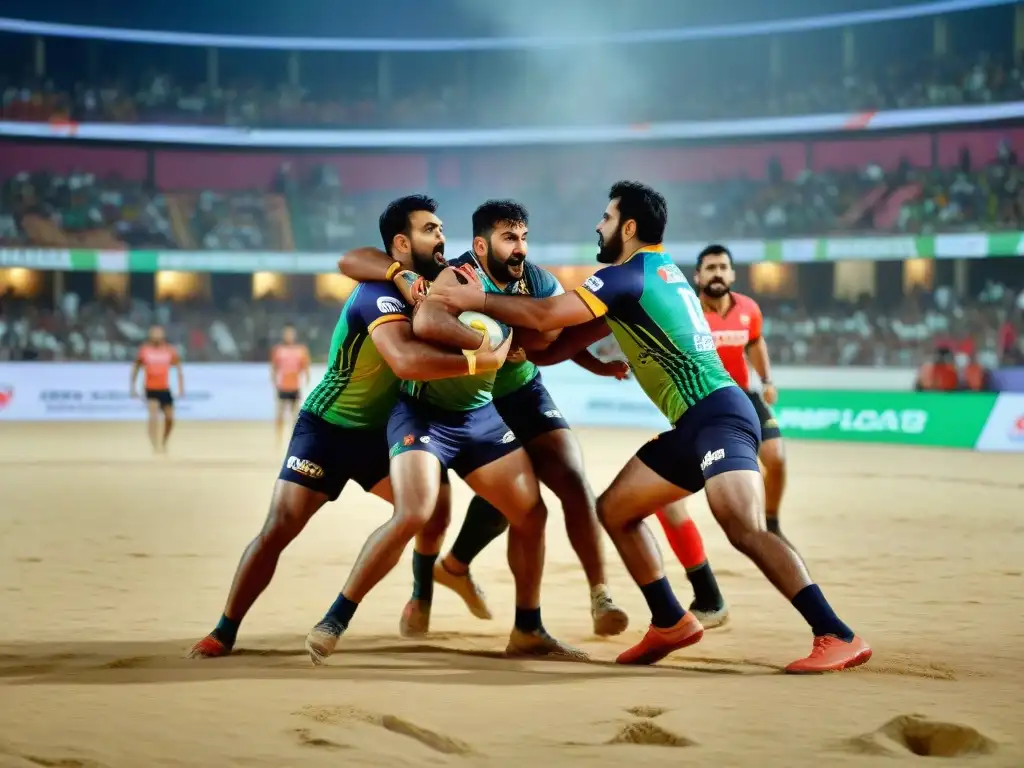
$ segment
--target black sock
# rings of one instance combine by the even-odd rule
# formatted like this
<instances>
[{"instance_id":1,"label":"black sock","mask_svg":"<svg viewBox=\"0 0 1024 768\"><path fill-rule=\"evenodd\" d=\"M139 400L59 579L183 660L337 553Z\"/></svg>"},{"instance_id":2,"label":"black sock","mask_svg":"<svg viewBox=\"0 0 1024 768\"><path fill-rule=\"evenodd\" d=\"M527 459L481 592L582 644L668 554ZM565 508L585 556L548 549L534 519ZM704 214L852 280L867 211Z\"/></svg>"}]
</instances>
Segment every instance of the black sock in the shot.
<instances>
[{"instance_id":1,"label":"black sock","mask_svg":"<svg viewBox=\"0 0 1024 768\"><path fill-rule=\"evenodd\" d=\"M479 496L474 496L469 505L464 522L451 550L453 557L461 563L468 566L482 550L508 528L508 521L498 510Z\"/></svg>"},{"instance_id":2,"label":"black sock","mask_svg":"<svg viewBox=\"0 0 1024 768\"><path fill-rule=\"evenodd\" d=\"M832 635L846 641L852 640L854 636L853 631L839 619L825 598L820 588L815 584L811 584L799 592L792 600L792 604L809 624L815 636Z\"/></svg>"},{"instance_id":3,"label":"black sock","mask_svg":"<svg viewBox=\"0 0 1024 768\"><path fill-rule=\"evenodd\" d=\"M768 531L776 535L781 535L780 525L777 513L769 514L766 519L767 527Z\"/></svg>"},{"instance_id":4,"label":"black sock","mask_svg":"<svg viewBox=\"0 0 1024 768\"><path fill-rule=\"evenodd\" d=\"M428 555L422 554L414 550L412 563L414 580L412 598L428 602L432 601L433 589L433 570L438 554Z\"/></svg>"},{"instance_id":5,"label":"black sock","mask_svg":"<svg viewBox=\"0 0 1024 768\"><path fill-rule=\"evenodd\" d=\"M652 614L652 623L655 627L668 628L676 625L686 612L678 602L666 577L640 587Z\"/></svg>"},{"instance_id":6,"label":"black sock","mask_svg":"<svg viewBox=\"0 0 1024 768\"><path fill-rule=\"evenodd\" d=\"M542 626L541 621L541 611L539 607L534 609L525 609L517 607L515 613L515 628L525 632L534 632L540 630Z\"/></svg>"},{"instance_id":7,"label":"black sock","mask_svg":"<svg viewBox=\"0 0 1024 768\"><path fill-rule=\"evenodd\" d=\"M724 605L724 601L709 563L705 562L696 568L687 571L687 577L694 591L694 607L700 610L713 611L721 609Z\"/></svg>"},{"instance_id":8,"label":"black sock","mask_svg":"<svg viewBox=\"0 0 1024 768\"><path fill-rule=\"evenodd\" d=\"M237 634L241 621L239 620L233 620L222 614L222 616L212 634L224 645L229 648L233 647L237 638Z\"/></svg>"},{"instance_id":9,"label":"black sock","mask_svg":"<svg viewBox=\"0 0 1024 768\"><path fill-rule=\"evenodd\" d=\"M358 607L358 603L351 601L340 593L337 599L328 611L324 618L329 619L347 629L348 625Z\"/></svg>"}]
</instances>

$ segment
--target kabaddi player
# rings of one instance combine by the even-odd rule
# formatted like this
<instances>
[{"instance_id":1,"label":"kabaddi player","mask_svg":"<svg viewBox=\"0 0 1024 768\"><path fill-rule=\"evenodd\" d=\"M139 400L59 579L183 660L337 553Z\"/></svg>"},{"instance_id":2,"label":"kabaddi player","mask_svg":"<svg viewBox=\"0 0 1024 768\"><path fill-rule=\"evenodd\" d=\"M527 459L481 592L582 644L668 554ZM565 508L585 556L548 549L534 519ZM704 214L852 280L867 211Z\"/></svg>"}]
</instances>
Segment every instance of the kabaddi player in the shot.
<instances>
[{"instance_id":1,"label":"kabaddi player","mask_svg":"<svg viewBox=\"0 0 1024 768\"><path fill-rule=\"evenodd\" d=\"M381 282L357 285L343 306L332 337L327 371L302 405L272 497L269 514L260 533L246 548L236 571L224 611L215 629L192 648L192 657L217 657L231 653L241 621L271 580L282 552L322 506L337 499L349 479L386 501L392 502L386 424L397 399L400 380L422 380L466 373L474 364L478 371L496 371L503 361L509 345L492 350L485 339L475 354L443 350L413 337L410 308L394 284ZM410 196L393 201L379 218L383 242L397 264L428 275L435 261L443 262L444 239L434 201L424 196ZM442 478L443 488L432 498L428 524L420 530L419 547L437 553L449 521L449 488ZM452 324L465 329L452 317Z\"/></svg>"},{"instance_id":2,"label":"kabaddi player","mask_svg":"<svg viewBox=\"0 0 1024 768\"><path fill-rule=\"evenodd\" d=\"M673 426L642 447L598 500L598 515L649 605L653 622L642 640L617 658L623 664L652 664L674 651L700 641L704 630L698 619L680 606L664 574L657 545L643 521L658 509L705 488L709 506L734 547L749 557L806 620L815 635L811 654L786 666L789 673L810 673L840 670L865 663L872 649L837 616L795 552L764 526L764 487L758 462L760 424L751 402L723 368L697 295L661 245L667 221L666 201L658 192L638 182L617 182L610 190L609 203L597 228L599 247L598 262L607 263L573 293L542 299L502 296L482 291L482 284L467 272L467 285L448 283L434 287L436 297L457 308L484 312L503 323L543 331L579 325L578 342L586 346L606 334L605 320L628 359L639 384Z\"/></svg>"},{"instance_id":3,"label":"kabaddi player","mask_svg":"<svg viewBox=\"0 0 1024 768\"><path fill-rule=\"evenodd\" d=\"M175 367L177 374L177 392L179 397L184 396L184 378L180 358L176 349L166 341L165 332L162 326L153 324L149 329L147 341L141 345L131 371L130 394L132 398L137 397L137 380L140 369L145 371L145 395L148 411L148 434L155 454L167 453L167 443L174 427L174 401L169 384L170 369ZM160 423L162 416L163 430Z\"/></svg>"},{"instance_id":4,"label":"kabaddi player","mask_svg":"<svg viewBox=\"0 0 1024 768\"><path fill-rule=\"evenodd\" d=\"M394 517L370 536L337 600L307 636L306 647L314 664L320 664L332 653L364 596L397 565L407 544L430 519L440 490L440 478L450 469L455 471L471 489L509 520L508 559L515 584L516 599L515 620L505 652L511 656L543 656L585 660L585 653L559 642L546 631L541 617L540 596L544 561L547 512L531 460L516 435L503 420L494 403L495 370L479 371L472 365L468 373L429 382L403 381L402 393L387 425L391 459L390 475L395 505ZM449 307L429 294L414 307L413 330L418 338L471 350L480 343L478 332L459 322ZM438 277L435 264L420 275L433 283L430 290L461 279L455 269L447 266ZM495 209L483 215L488 219L521 218L520 212ZM417 548L420 564L433 553ZM487 290L498 290L490 283Z\"/></svg>"},{"instance_id":5,"label":"kabaddi player","mask_svg":"<svg viewBox=\"0 0 1024 768\"><path fill-rule=\"evenodd\" d=\"M608 590L594 495L586 479L579 444L543 383L538 367L521 351L517 358L510 356L496 375L492 393L498 414L524 447L541 482L550 488L562 503L568 537L583 567L590 588L592 621L596 635L607 636L621 633L628 625L628 615L613 603ZM527 261L528 213L522 205L508 200L485 201L472 215L473 249L448 263L453 266L472 266L493 292L544 297L565 293L553 274ZM471 500L462 529L449 553L439 561L414 549L413 557L414 591L400 621L400 631L408 637L427 633L434 580L450 588L463 598L472 614L482 619L493 618L482 592L469 574L470 563L485 547L508 528L507 518L479 494ZM340 263L344 274L355 279L382 279L392 262L382 253L364 249L347 254ZM583 350L574 359L582 366L605 375L623 375L629 368L619 363L604 363ZM515 331L516 338L528 335ZM542 346L547 340L535 339Z\"/></svg>"},{"instance_id":6,"label":"kabaddi player","mask_svg":"<svg viewBox=\"0 0 1024 768\"><path fill-rule=\"evenodd\" d=\"M723 365L736 383L748 395L760 421L762 440L759 455L765 483L767 529L792 545L782 534L779 525L779 510L785 485L786 469L781 431L770 407L777 401L777 391L771 380L771 366L766 342L762 335L763 316L759 307L753 299L731 290L736 278L731 252L724 246L711 243L697 257L695 280L700 291L701 303ZM706 558L700 533L686 511L684 501L678 501L657 513L670 545L684 567L695 592L695 600L691 608L706 629L724 624L728 617L728 611ZM762 381L762 393L751 391L748 359Z\"/></svg>"},{"instance_id":7,"label":"kabaddi player","mask_svg":"<svg viewBox=\"0 0 1024 768\"><path fill-rule=\"evenodd\" d=\"M281 342L274 347L271 354L271 376L277 393L275 423L277 439L280 440L284 432L285 412L288 411L288 423L295 424L301 388L309 382L310 372L310 355L307 346L297 342L296 329L291 323L283 328Z\"/></svg>"}]
</instances>

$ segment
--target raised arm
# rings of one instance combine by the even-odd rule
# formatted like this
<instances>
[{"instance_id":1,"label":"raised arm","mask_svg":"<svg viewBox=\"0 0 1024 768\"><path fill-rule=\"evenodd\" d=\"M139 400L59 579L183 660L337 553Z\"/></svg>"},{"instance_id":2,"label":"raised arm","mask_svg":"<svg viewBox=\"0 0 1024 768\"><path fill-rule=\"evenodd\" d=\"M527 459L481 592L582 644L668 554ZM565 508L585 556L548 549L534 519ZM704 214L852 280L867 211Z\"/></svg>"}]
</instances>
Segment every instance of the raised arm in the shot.
<instances>
[{"instance_id":1,"label":"raised arm","mask_svg":"<svg viewBox=\"0 0 1024 768\"><path fill-rule=\"evenodd\" d=\"M338 262L339 271L347 277L360 282L387 281L391 279L389 271L396 262L382 250L372 247L362 247L348 251L341 256Z\"/></svg>"}]
</instances>

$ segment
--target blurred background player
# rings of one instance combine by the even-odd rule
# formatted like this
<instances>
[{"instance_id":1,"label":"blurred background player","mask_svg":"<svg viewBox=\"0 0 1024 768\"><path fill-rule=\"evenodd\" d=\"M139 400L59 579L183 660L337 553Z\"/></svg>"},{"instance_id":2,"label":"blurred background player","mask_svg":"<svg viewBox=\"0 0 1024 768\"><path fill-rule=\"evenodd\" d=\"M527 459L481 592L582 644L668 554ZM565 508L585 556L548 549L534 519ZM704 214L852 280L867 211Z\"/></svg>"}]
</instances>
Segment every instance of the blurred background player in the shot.
<instances>
[{"instance_id":1,"label":"blurred background player","mask_svg":"<svg viewBox=\"0 0 1024 768\"><path fill-rule=\"evenodd\" d=\"M712 512L735 548L749 558L803 617L815 636L810 654L787 665L786 672L803 674L842 670L865 663L871 657L871 648L836 615L820 589L811 579L801 559L787 544L764 528L764 485L757 456L760 440L760 424L751 402L723 368L698 297L662 245L667 219L667 205L662 194L638 182L619 182L612 186L607 207L597 227L601 268L573 293L541 299L503 296L483 291L482 284L467 273L468 284L436 286L437 298L454 307L487 313L502 322L543 332L578 325L578 342L586 347L610 329L629 360L640 387L673 426L639 449L598 500L599 517L644 596L653 617L647 632L638 644L619 655L620 664L653 664L672 652L700 641L704 630L699 620L680 606L663 571L659 548L643 520L668 504L704 489Z\"/></svg>"},{"instance_id":2,"label":"blurred background player","mask_svg":"<svg viewBox=\"0 0 1024 768\"><path fill-rule=\"evenodd\" d=\"M595 496L586 478L579 444L543 383L537 364L530 362L520 344L532 345L524 339L532 333L516 331L513 343L519 354L508 358L495 377L493 395L497 412L523 445L541 482L552 490L562 504L567 535L582 566L590 589L591 613L595 635L604 636L619 634L628 626L628 615L612 602L606 580L600 526L596 517ZM553 274L527 261L529 215L524 206L512 200L490 200L479 206L472 215L473 238L471 251L449 261L450 265L477 269L491 290L508 294L544 297L565 293ZM440 560L415 550L413 556L414 588L400 627L404 635L419 635L428 631L433 579L456 592L476 618L493 618L483 593L470 574L470 564L483 549L508 529L509 523L500 511L478 494L469 503L464 523L450 551ZM342 257L342 272L354 279L380 279L390 264L378 253L357 251ZM618 376L629 370L623 363L599 361L585 349L572 359L579 365L601 375ZM556 331L545 338L533 332L532 346L543 347L558 335Z\"/></svg>"},{"instance_id":3,"label":"blurred background player","mask_svg":"<svg viewBox=\"0 0 1024 768\"><path fill-rule=\"evenodd\" d=\"M766 342L762 334L763 316L755 300L731 290L736 278L731 252L724 245L710 244L697 257L695 281L700 292L701 306L714 338L717 351L727 372L751 400L761 425L761 444L759 454L765 485L766 514L768 530L783 538L779 525L779 512L786 481L786 468L781 431L770 408L777 401L777 392L771 380L771 366ZM685 501L681 500L659 511L658 516L671 547L685 569L694 591L695 598L691 608L707 629L726 623L728 610L706 557L700 533L685 509ZM762 393L754 392L751 387L748 359L762 381Z\"/></svg>"},{"instance_id":4,"label":"blurred background player","mask_svg":"<svg viewBox=\"0 0 1024 768\"><path fill-rule=\"evenodd\" d=\"M279 443L283 435L286 410L288 423L293 424L297 415L302 388L309 383L310 369L310 354L306 345L298 343L295 326L288 324L283 329L281 342L274 346L271 355L271 373L277 395L275 420L276 434Z\"/></svg>"},{"instance_id":5,"label":"blurred background player","mask_svg":"<svg viewBox=\"0 0 1024 768\"><path fill-rule=\"evenodd\" d=\"M184 396L184 378L180 358L176 349L166 341L164 327L154 324L149 330L148 338L140 347L131 371L130 384L130 397L137 397L137 380L139 371L144 370L144 390L148 413L148 434L155 454L166 453L168 440L174 427L174 401L169 382L171 367L175 368L177 373L177 393L179 397Z\"/></svg>"},{"instance_id":6,"label":"blurred background player","mask_svg":"<svg viewBox=\"0 0 1024 768\"><path fill-rule=\"evenodd\" d=\"M327 367L322 380L303 402L273 493L269 512L260 533L247 546L238 565L222 615L214 631L194 645L189 655L196 658L225 656L233 649L241 622L272 579L282 552L327 502L336 500L350 479L385 501L392 501L386 423L397 399L400 380L418 380L467 372L467 357L460 351L444 351L414 338L410 321L411 308L392 283L380 282L357 285L343 305L332 338ZM429 269L440 233L421 231L430 227L437 206L432 199L417 195L394 200L379 218L381 236L389 250L395 245L395 258L409 269ZM450 489L444 477L427 525L419 531L419 547L437 553L448 524ZM497 369L505 355L486 348L475 354L480 369Z\"/></svg>"}]
</instances>

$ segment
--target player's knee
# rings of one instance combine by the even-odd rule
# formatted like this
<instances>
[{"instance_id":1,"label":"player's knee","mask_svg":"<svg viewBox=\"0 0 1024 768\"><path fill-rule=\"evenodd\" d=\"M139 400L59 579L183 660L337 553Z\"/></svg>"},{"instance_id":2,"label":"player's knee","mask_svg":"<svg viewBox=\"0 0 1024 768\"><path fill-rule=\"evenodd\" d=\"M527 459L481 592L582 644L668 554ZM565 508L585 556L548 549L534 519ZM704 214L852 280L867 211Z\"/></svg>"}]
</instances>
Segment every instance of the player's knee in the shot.
<instances>
[{"instance_id":1,"label":"player's knee","mask_svg":"<svg viewBox=\"0 0 1024 768\"><path fill-rule=\"evenodd\" d=\"M404 540L410 540L422 532L430 520L433 511L433 507L418 507L404 509L395 513L391 524L397 536Z\"/></svg>"},{"instance_id":2,"label":"player's knee","mask_svg":"<svg viewBox=\"0 0 1024 768\"><path fill-rule=\"evenodd\" d=\"M282 549L290 543L303 529L312 515L304 506L282 501L274 505L260 538L264 544L273 548Z\"/></svg>"},{"instance_id":3,"label":"player's knee","mask_svg":"<svg viewBox=\"0 0 1024 768\"><path fill-rule=\"evenodd\" d=\"M518 529L534 531L544 529L547 522L548 513L546 505L538 493L536 498L514 510L510 510L508 517L509 525Z\"/></svg>"},{"instance_id":4,"label":"player's knee","mask_svg":"<svg viewBox=\"0 0 1024 768\"><path fill-rule=\"evenodd\" d=\"M749 556L757 548L757 542L761 532L759 528L752 525L744 519L739 516L720 519L722 529L731 545L741 553Z\"/></svg>"},{"instance_id":5,"label":"player's knee","mask_svg":"<svg viewBox=\"0 0 1024 768\"><path fill-rule=\"evenodd\" d=\"M553 491L566 511L581 507L593 508L595 501L594 495L586 478L580 468L569 466L562 466L549 473L544 479L549 488Z\"/></svg>"},{"instance_id":6,"label":"player's knee","mask_svg":"<svg viewBox=\"0 0 1024 768\"><path fill-rule=\"evenodd\" d=\"M759 456L760 461L762 464L766 473L777 475L784 473L786 467L784 454L780 446L772 445L771 443L779 442L773 440L763 446Z\"/></svg>"},{"instance_id":7,"label":"player's knee","mask_svg":"<svg viewBox=\"0 0 1024 768\"><path fill-rule=\"evenodd\" d=\"M596 511L597 517L602 526L606 530L612 530L618 526L618 522L615 514L616 506L614 498L606 492L597 498L596 503Z\"/></svg>"}]
</instances>

